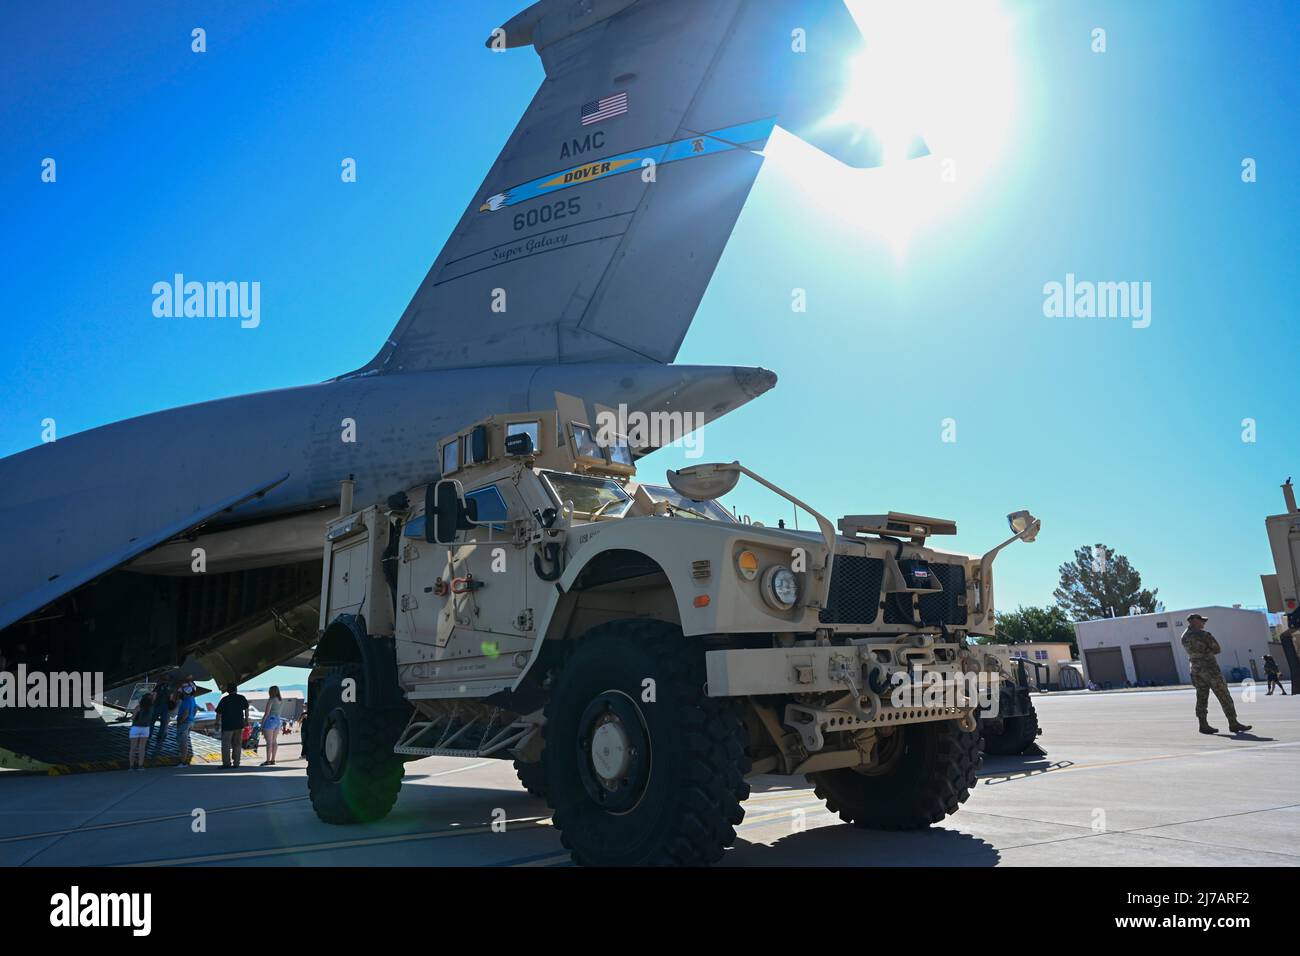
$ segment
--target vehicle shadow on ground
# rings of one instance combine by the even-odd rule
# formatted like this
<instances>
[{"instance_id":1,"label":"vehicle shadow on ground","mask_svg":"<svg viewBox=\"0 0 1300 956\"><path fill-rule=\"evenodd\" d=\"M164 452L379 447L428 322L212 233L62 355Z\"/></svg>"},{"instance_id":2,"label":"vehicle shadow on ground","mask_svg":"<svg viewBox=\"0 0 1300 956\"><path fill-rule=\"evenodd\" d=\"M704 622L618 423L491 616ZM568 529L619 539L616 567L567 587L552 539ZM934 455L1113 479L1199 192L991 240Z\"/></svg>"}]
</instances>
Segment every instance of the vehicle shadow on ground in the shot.
<instances>
[{"instance_id":1,"label":"vehicle shadow on ground","mask_svg":"<svg viewBox=\"0 0 1300 956\"><path fill-rule=\"evenodd\" d=\"M986 755L978 779L983 785L995 785L1074 767L1074 762L1069 760L1051 760L1044 756L1030 755Z\"/></svg>"},{"instance_id":2,"label":"vehicle shadow on ground","mask_svg":"<svg viewBox=\"0 0 1300 956\"><path fill-rule=\"evenodd\" d=\"M741 837L720 862L725 866L780 866L784 865L856 867L871 866L955 866L988 867L998 865L1000 852L991 844L977 837L951 829L933 828L919 831L899 832L863 830L848 824L837 824L793 833L771 844L750 843Z\"/></svg>"}]
</instances>

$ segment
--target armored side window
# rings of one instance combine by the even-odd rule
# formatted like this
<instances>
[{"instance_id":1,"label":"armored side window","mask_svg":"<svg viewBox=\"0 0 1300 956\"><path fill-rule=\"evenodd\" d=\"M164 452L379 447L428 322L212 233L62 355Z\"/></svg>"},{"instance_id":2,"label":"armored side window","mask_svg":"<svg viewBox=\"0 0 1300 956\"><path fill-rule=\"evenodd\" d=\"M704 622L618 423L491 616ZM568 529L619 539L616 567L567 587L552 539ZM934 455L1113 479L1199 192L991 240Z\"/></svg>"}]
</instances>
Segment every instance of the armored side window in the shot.
<instances>
[{"instance_id":1,"label":"armored side window","mask_svg":"<svg viewBox=\"0 0 1300 956\"><path fill-rule=\"evenodd\" d=\"M460 465L460 448L461 442L459 438L448 442L443 446L442 455L442 474L447 475L459 469Z\"/></svg>"},{"instance_id":2,"label":"armored side window","mask_svg":"<svg viewBox=\"0 0 1300 956\"><path fill-rule=\"evenodd\" d=\"M477 502L477 520L481 522L505 522L508 518L508 507L498 488L494 485L489 485L482 488L476 489L466 494L466 499Z\"/></svg>"},{"instance_id":3,"label":"armored side window","mask_svg":"<svg viewBox=\"0 0 1300 956\"><path fill-rule=\"evenodd\" d=\"M588 426L574 423L572 427L574 442L574 456L578 458L585 458L603 462L605 458L604 452L597 442Z\"/></svg>"},{"instance_id":4,"label":"armored side window","mask_svg":"<svg viewBox=\"0 0 1300 956\"><path fill-rule=\"evenodd\" d=\"M609 446L609 452L610 460L613 464L620 465L630 468L634 468L634 462L631 448L625 438L619 437L615 443Z\"/></svg>"}]
</instances>

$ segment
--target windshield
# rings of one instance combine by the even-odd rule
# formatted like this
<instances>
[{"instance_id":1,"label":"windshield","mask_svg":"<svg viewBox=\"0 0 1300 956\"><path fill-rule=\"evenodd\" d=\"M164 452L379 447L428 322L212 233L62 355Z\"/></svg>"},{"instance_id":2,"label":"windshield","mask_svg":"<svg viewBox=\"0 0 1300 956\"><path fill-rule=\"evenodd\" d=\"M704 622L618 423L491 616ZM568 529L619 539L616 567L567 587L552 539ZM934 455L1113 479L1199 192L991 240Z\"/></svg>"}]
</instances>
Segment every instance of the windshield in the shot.
<instances>
[{"instance_id":1,"label":"windshield","mask_svg":"<svg viewBox=\"0 0 1300 956\"><path fill-rule=\"evenodd\" d=\"M594 476L552 472L542 472L543 477L560 504L571 500L575 511L588 514L598 512L602 515L620 516L628 509L632 500L619 483L612 479Z\"/></svg>"},{"instance_id":2,"label":"windshield","mask_svg":"<svg viewBox=\"0 0 1300 956\"><path fill-rule=\"evenodd\" d=\"M713 500L697 501L685 498L668 486L662 486L645 484L641 486L654 502L667 502L677 514L697 519L703 519L731 522L735 520L730 512Z\"/></svg>"}]
</instances>

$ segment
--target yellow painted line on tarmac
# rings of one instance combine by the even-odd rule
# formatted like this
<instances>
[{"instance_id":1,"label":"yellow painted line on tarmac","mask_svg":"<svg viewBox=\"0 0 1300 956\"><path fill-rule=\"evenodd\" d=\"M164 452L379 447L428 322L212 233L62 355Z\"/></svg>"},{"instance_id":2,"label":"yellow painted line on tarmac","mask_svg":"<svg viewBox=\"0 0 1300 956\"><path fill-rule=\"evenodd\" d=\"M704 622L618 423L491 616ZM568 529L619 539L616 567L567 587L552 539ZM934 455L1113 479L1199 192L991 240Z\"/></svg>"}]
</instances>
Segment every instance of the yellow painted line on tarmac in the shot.
<instances>
[{"instance_id":1,"label":"yellow painted line on tarmac","mask_svg":"<svg viewBox=\"0 0 1300 956\"><path fill-rule=\"evenodd\" d=\"M743 806L752 803L769 802L788 799L795 797L807 796L813 794L814 790L810 787L801 789L794 789L777 793L767 794L760 796L752 796L741 802Z\"/></svg>"},{"instance_id":2,"label":"yellow painted line on tarmac","mask_svg":"<svg viewBox=\"0 0 1300 956\"><path fill-rule=\"evenodd\" d=\"M1023 770L1009 770L1005 772L992 772L980 774L978 779L1027 779L1037 777L1052 776L1074 771L1091 770L1184 758L1248 753L1259 750L1293 747L1300 746L1300 741L1279 742L1220 748L1209 750L1156 755L1149 756L1045 768L1038 770L1027 768Z\"/></svg>"},{"instance_id":3,"label":"yellow painted line on tarmac","mask_svg":"<svg viewBox=\"0 0 1300 956\"><path fill-rule=\"evenodd\" d=\"M493 833L493 823L470 827L453 826L438 830L307 844L282 847L136 862L124 865L133 867L154 866L171 866L267 858L302 853L386 845L397 843L424 841L457 836ZM502 821L506 824L535 823L543 818L518 818Z\"/></svg>"},{"instance_id":4,"label":"yellow painted line on tarmac","mask_svg":"<svg viewBox=\"0 0 1300 956\"><path fill-rule=\"evenodd\" d=\"M741 829L753 825L764 823L783 818L790 819L794 811L804 810L810 813L830 813L821 802L813 805L792 808L788 810L769 813L754 817L747 816L741 825Z\"/></svg>"}]
</instances>

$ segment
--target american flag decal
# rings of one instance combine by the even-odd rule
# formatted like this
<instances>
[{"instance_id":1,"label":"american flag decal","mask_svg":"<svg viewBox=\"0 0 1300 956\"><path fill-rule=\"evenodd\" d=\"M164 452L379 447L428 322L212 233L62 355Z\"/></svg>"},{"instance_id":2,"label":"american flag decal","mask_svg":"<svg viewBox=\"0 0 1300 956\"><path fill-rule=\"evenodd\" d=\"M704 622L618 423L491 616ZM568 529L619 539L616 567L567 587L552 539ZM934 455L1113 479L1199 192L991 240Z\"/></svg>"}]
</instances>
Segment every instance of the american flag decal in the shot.
<instances>
[{"instance_id":1,"label":"american flag decal","mask_svg":"<svg viewBox=\"0 0 1300 956\"><path fill-rule=\"evenodd\" d=\"M581 108L581 125L590 125L628 112L628 102L626 91L612 94L603 98L585 103Z\"/></svg>"}]
</instances>

